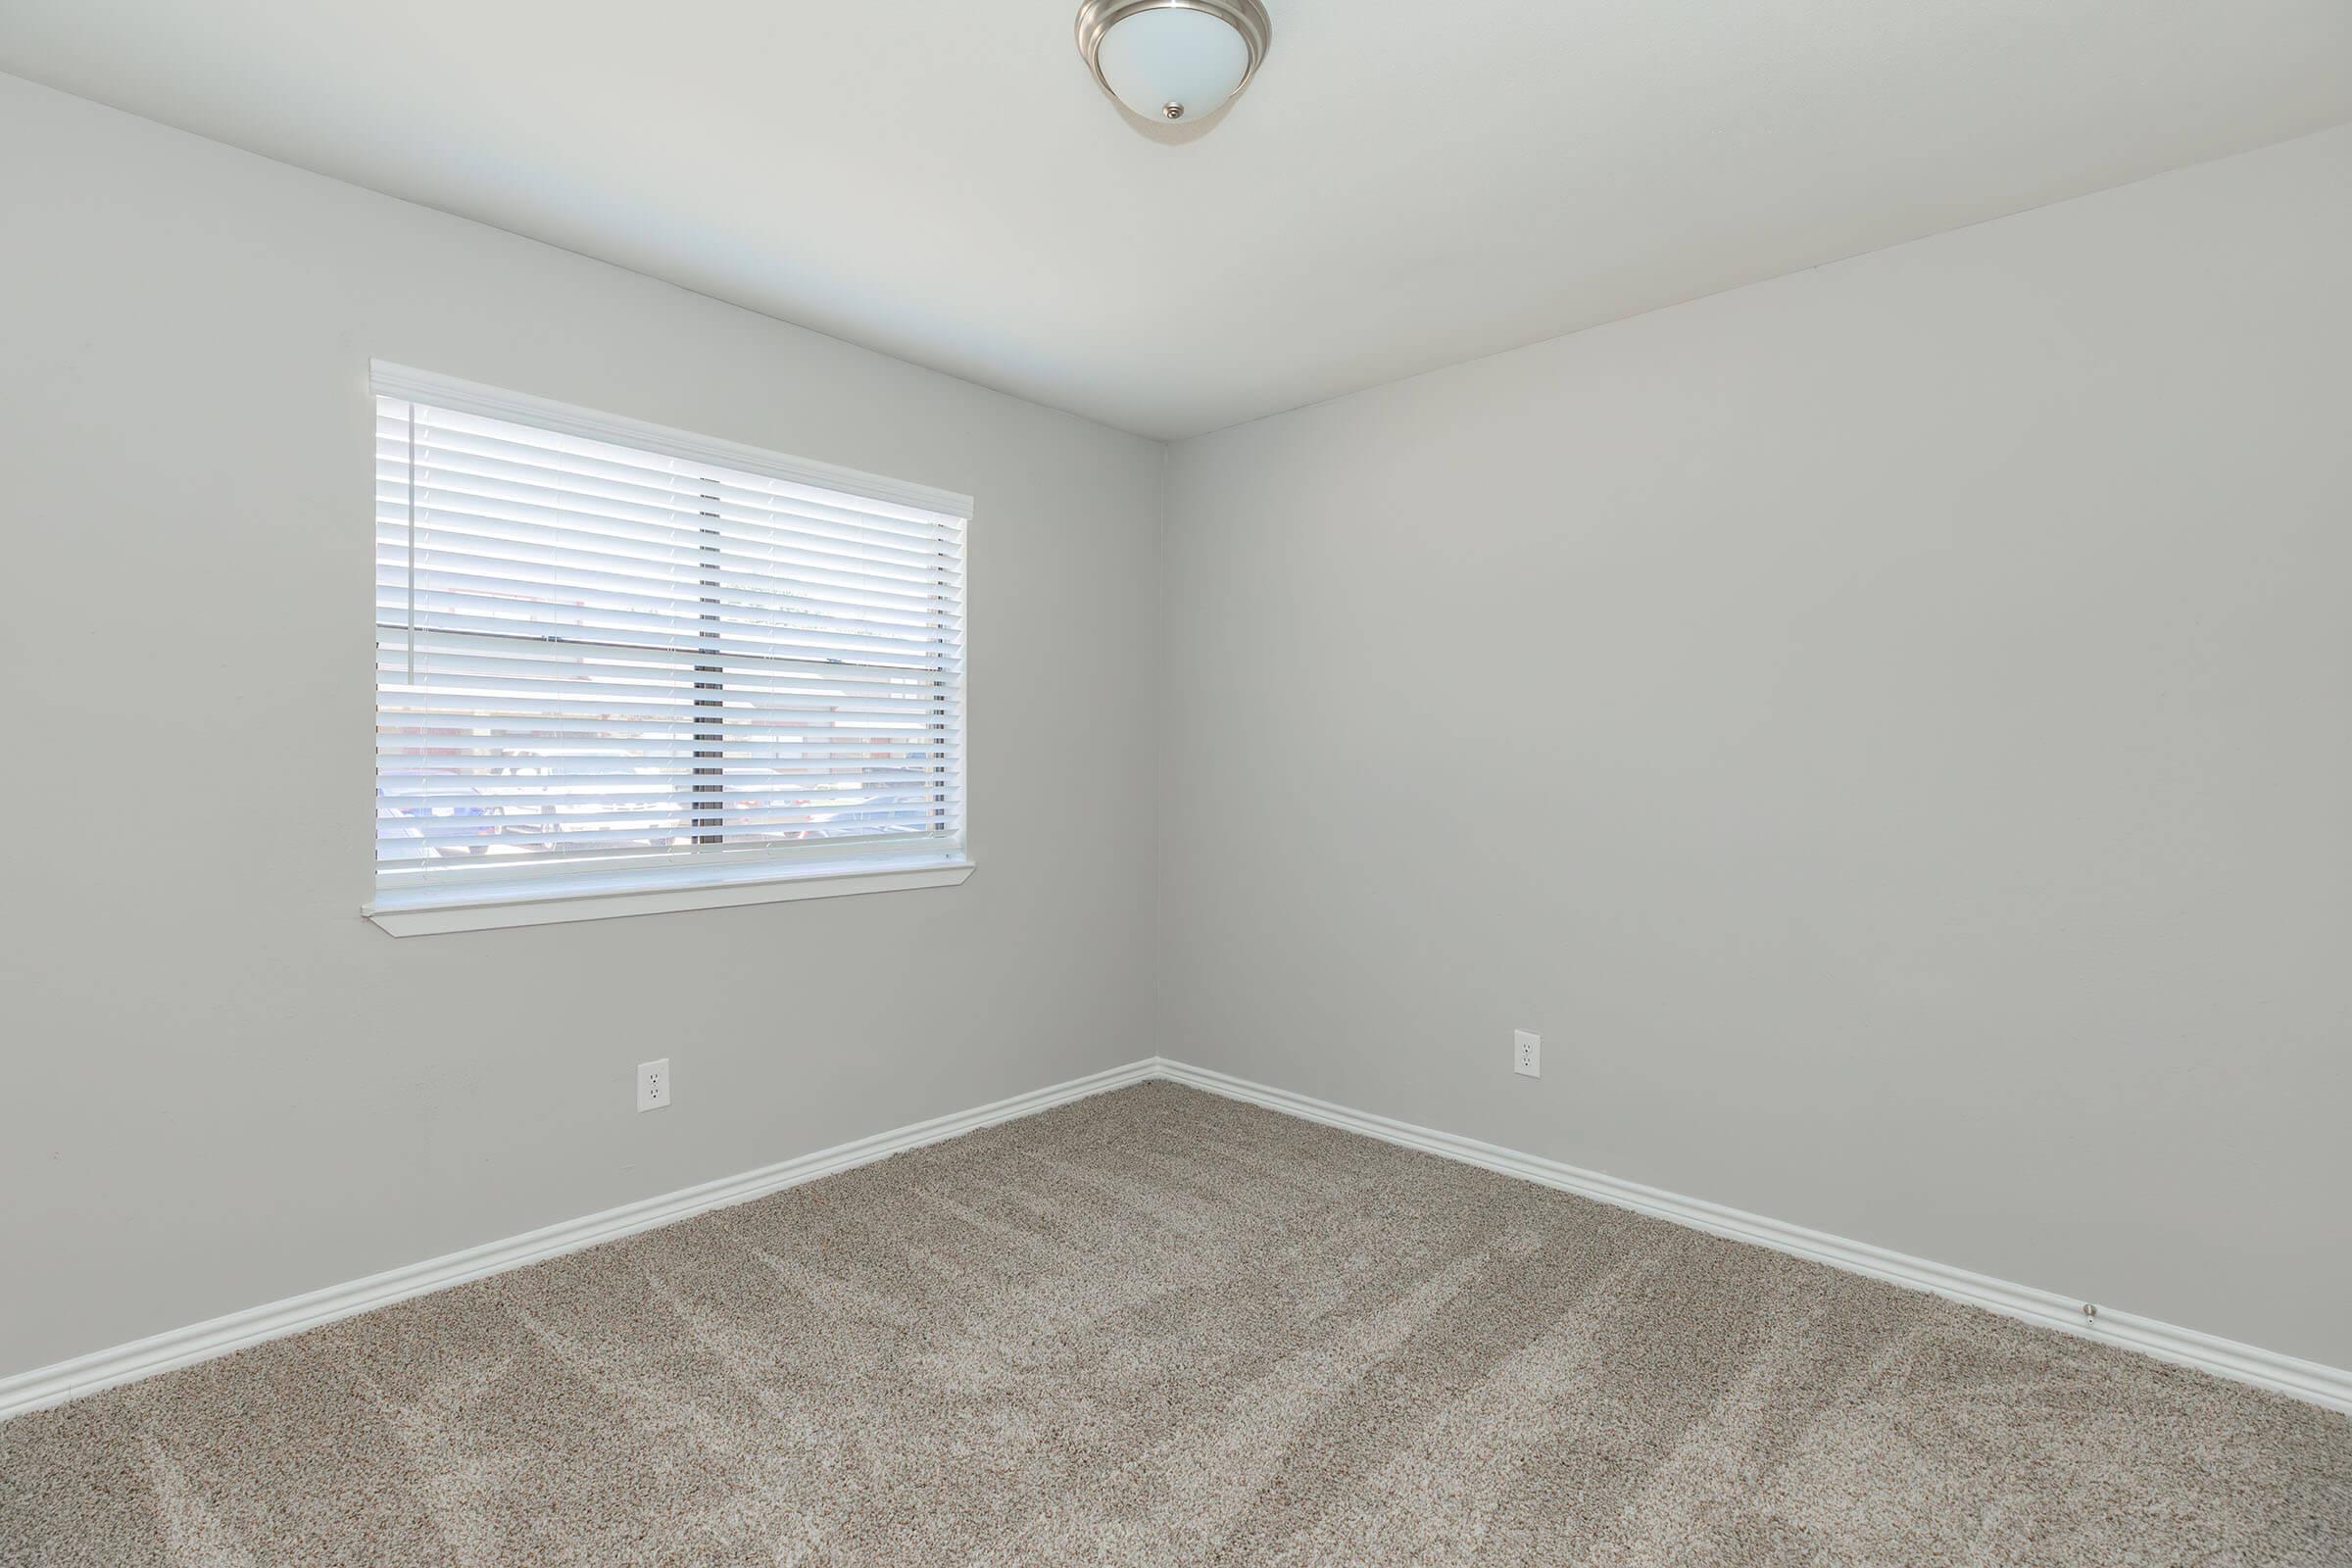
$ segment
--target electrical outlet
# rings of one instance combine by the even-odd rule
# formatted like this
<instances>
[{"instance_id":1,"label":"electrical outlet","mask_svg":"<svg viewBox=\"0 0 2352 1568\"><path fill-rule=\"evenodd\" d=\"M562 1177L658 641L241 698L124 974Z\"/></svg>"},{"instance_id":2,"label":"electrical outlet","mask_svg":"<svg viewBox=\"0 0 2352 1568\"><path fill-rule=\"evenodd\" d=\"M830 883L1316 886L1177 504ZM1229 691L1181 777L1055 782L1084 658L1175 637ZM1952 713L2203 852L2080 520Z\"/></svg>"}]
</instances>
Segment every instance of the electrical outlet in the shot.
<instances>
[{"instance_id":1,"label":"electrical outlet","mask_svg":"<svg viewBox=\"0 0 2352 1568\"><path fill-rule=\"evenodd\" d=\"M668 1107L671 1095L671 1073L668 1058L639 1064L637 1076L637 1109L641 1112Z\"/></svg>"},{"instance_id":2,"label":"electrical outlet","mask_svg":"<svg viewBox=\"0 0 2352 1568\"><path fill-rule=\"evenodd\" d=\"M1533 1077L1541 1077L1541 1038L1536 1034L1521 1029L1513 1034L1513 1071L1518 1074Z\"/></svg>"}]
</instances>

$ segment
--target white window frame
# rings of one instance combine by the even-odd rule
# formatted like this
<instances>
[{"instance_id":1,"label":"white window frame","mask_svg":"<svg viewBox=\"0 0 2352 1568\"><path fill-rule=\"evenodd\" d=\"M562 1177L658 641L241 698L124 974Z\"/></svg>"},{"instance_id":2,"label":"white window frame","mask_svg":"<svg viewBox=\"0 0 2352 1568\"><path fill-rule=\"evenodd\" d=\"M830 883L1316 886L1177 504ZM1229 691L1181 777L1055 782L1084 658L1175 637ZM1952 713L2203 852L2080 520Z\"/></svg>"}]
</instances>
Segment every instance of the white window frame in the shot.
<instances>
[{"instance_id":1,"label":"white window frame","mask_svg":"<svg viewBox=\"0 0 2352 1568\"><path fill-rule=\"evenodd\" d=\"M561 886L533 890L526 881L497 886L421 888L378 897L361 911L383 931L404 937L957 885L970 877L968 792L963 795L962 841L949 851L887 858L858 855L716 867L682 875L677 867L565 877ZM590 439L963 517L968 541L974 504L967 496L382 362L370 361L369 393ZM969 565L966 556L963 605L968 626ZM961 681L968 736L969 674ZM956 783L965 789L960 760Z\"/></svg>"}]
</instances>

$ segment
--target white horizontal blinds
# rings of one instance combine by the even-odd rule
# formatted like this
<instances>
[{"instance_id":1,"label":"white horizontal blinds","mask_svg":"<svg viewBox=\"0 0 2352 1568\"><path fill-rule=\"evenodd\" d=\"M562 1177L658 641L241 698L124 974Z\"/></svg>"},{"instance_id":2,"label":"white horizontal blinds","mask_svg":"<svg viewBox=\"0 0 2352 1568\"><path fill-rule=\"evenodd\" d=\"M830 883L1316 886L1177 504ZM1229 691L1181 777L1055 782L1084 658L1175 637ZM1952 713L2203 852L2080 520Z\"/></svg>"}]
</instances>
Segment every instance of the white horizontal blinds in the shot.
<instances>
[{"instance_id":1,"label":"white horizontal blinds","mask_svg":"<svg viewBox=\"0 0 2352 1568\"><path fill-rule=\"evenodd\" d=\"M767 859L854 860L957 849L963 828L963 528L958 516L387 396L376 399L377 858L379 890L675 866L680 880Z\"/></svg>"}]
</instances>

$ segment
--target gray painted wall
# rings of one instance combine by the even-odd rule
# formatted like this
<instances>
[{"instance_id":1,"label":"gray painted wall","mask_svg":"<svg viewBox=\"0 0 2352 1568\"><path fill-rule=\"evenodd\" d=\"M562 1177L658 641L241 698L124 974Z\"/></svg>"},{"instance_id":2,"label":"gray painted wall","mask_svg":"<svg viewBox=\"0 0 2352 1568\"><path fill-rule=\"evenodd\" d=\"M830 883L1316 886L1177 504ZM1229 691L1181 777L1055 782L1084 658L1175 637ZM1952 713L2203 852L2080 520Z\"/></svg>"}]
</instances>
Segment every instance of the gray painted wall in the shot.
<instances>
[{"instance_id":1,"label":"gray painted wall","mask_svg":"<svg viewBox=\"0 0 2352 1568\"><path fill-rule=\"evenodd\" d=\"M0 1375L1000 1099L1146 1054L1148 833L1133 814L1148 786L1147 640L1142 637L1162 448L609 268L0 76L0 482L8 572L0 614L0 820L12 824L0 908ZM396 942L357 915L369 893L371 356L974 494L971 692L974 878L957 888ZM672 1057L676 1103L653 1116L633 1111L635 1063Z\"/></svg>"},{"instance_id":2,"label":"gray painted wall","mask_svg":"<svg viewBox=\"0 0 2352 1568\"><path fill-rule=\"evenodd\" d=\"M1168 1054L1276 1085L2342 1366L2352 1361L2352 129L2344 129L1677 308L1202 438L1176 449L1162 562L1162 1026ZM1544 1078L1509 1074L1511 1028L1543 1032Z\"/></svg>"},{"instance_id":3,"label":"gray painted wall","mask_svg":"<svg viewBox=\"0 0 2352 1568\"><path fill-rule=\"evenodd\" d=\"M0 916L0 1062L43 1096L0 1104L0 1375L765 1163L1163 1050L1203 1064L2324 1360L2352 1364L2352 1163L2340 1146L2352 1058L2352 708L2345 704L2352 131L2341 131L1641 318L1186 444L1163 449L565 254L0 78L0 474L11 567L0 627L0 820L64 822L11 841ZM365 923L369 666L367 359L373 356L972 493L974 877L963 888L396 942ZM673 1057L678 1103L655 1117L631 1109L635 1061ZM1545 1033L1545 1078L1507 1073L1511 1027ZM263 770L282 794L268 830L247 802Z\"/></svg>"}]
</instances>

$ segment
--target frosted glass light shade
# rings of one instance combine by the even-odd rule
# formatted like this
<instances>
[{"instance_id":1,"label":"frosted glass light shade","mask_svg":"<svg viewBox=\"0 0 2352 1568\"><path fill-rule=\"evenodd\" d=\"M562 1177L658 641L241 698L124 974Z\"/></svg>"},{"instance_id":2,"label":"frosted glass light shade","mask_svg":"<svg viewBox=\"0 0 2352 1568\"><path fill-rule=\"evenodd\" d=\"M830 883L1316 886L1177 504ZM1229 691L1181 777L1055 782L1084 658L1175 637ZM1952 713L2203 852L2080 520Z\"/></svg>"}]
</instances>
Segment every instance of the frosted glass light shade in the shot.
<instances>
[{"instance_id":1,"label":"frosted glass light shade","mask_svg":"<svg viewBox=\"0 0 2352 1568\"><path fill-rule=\"evenodd\" d=\"M1112 25L1098 45L1098 67L1114 96L1135 114L1152 120L1195 118L1211 112L1239 89L1250 65L1247 41L1233 25L1208 12L1187 9L1155 9L1137 12Z\"/></svg>"},{"instance_id":2,"label":"frosted glass light shade","mask_svg":"<svg viewBox=\"0 0 2352 1568\"><path fill-rule=\"evenodd\" d=\"M1164 122L1202 119L1215 111L1250 82L1270 44L1271 26L1262 0L1084 0L1077 21L1078 49L1105 90L1140 118Z\"/></svg>"}]
</instances>

